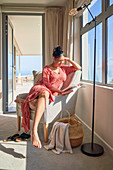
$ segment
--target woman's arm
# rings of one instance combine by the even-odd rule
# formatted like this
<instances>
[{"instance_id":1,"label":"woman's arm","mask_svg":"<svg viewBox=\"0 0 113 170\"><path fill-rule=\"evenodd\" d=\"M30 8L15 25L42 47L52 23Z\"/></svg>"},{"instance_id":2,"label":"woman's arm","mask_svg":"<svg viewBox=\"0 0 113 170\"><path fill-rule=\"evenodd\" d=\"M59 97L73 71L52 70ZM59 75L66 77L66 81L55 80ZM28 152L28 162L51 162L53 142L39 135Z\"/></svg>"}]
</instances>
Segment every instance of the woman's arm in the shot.
<instances>
[{"instance_id":1,"label":"woman's arm","mask_svg":"<svg viewBox=\"0 0 113 170\"><path fill-rule=\"evenodd\" d=\"M62 95L71 93L72 92L74 91L72 90L65 91L65 92L56 88L51 88L51 91L56 92Z\"/></svg>"},{"instance_id":2,"label":"woman's arm","mask_svg":"<svg viewBox=\"0 0 113 170\"><path fill-rule=\"evenodd\" d=\"M49 79L50 73L47 68L48 67L44 67L43 69L42 76L42 80L43 84L45 84L52 92L56 92L63 95L63 94L67 94L71 92L73 91L68 91L64 92L61 90L53 87L50 82L49 80L50 78Z\"/></svg>"},{"instance_id":3,"label":"woman's arm","mask_svg":"<svg viewBox=\"0 0 113 170\"><path fill-rule=\"evenodd\" d=\"M60 94L63 92L59 89L52 87L54 88L51 88L52 93L53 92L56 92Z\"/></svg>"},{"instance_id":4,"label":"woman's arm","mask_svg":"<svg viewBox=\"0 0 113 170\"><path fill-rule=\"evenodd\" d=\"M81 70L81 66L72 60L67 57L64 57L64 60L70 62L76 70Z\"/></svg>"}]
</instances>

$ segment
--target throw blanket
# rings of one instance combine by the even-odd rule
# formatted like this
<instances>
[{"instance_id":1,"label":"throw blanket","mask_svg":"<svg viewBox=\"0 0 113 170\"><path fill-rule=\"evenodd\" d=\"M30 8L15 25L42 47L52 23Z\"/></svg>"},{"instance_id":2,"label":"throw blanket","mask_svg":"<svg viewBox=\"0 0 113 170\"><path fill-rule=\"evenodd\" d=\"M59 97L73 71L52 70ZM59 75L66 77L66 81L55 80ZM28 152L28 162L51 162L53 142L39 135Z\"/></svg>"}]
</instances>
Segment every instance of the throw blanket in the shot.
<instances>
[{"instance_id":1,"label":"throw blanket","mask_svg":"<svg viewBox=\"0 0 113 170\"><path fill-rule=\"evenodd\" d=\"M57 154L60 154L62 152L67 152L72 153L72 150L69 138L69 124L59 122L55 122L51 131L49 138L50 142L49 144L44 146L47 150L53 149L52 150L53 152Z\"/></svg>"}]
</instances>

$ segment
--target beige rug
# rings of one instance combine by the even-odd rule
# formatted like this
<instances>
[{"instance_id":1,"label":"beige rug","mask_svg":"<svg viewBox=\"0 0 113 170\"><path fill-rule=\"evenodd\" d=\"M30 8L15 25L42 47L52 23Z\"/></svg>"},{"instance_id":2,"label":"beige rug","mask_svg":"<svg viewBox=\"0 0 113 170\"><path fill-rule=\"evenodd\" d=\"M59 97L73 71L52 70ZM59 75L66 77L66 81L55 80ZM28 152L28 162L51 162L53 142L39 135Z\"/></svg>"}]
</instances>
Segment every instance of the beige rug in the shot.
<instances>
[{"instance_id":1,"label":"beige rug","mask_svg":"<svg viewBox=\"0 0 113 170\"><path fill-rule=\"evenodd\" d=\"M8 115L0 116L0 170L65 170L113 170L113 158L105 149L105 154L100 157L89 157L81 153L80 147L74 148L73 150L73 154L65 153L63 153L59 155L57 155L51 151L47 151L43 146L41 149L36 148L31 145L31 143L30 139L26 142L6 142L8 143L1 141L5 138L16 133L18 133L17 128L17 121L16 116L17 115L13 114L12 115ZM89 142L90 140L90 132L85 126L84 129L85 133L84 142ZM45 140L44 139L43 134L43 126L44 125L40 124L39 129L39 133L41 141ZM20 133L20 135L23 131L23 128ZM42 142L42 145L44 145L44 142Z\"/></svg>"},{"instance_id":2,"label":"beige rug","mask_svg":"<svg viewBox=\"0 0 113 170\"><path fill-rule=\"evenodd\" d=\"M18 170L22 169L22 170L26 169L26 154L27 148L26 150L27 144L27 142L3 142L3 138L4 139L17 133L18 133L17 128L17 122L16 115L14 114L12 115L8 115L0 116L0 169L8 169L12 170L13 169ZM20 134L22 132L21 130Z\"/></svg>"}]
</instances>

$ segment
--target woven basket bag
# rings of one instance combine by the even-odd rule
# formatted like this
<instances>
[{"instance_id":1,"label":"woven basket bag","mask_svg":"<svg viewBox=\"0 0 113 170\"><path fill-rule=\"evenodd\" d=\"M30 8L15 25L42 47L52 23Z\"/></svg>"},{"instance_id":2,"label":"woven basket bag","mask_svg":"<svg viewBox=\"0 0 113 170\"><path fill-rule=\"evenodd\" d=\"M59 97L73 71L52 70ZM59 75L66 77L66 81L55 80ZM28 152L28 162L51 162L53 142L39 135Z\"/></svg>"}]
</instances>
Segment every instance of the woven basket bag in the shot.
<instances>
[{"instance_id":1,"label":"woven basket bag","mask_svg":"<svg viewBox=\"0 0 113 170\"><path fill-rule=\"evenodd\" d=\"M82 144L84 134L81 122L79 121L74 118L76 116L70 116L70 113L66 110L62 110L64 111L61 111L60 115L60 119L56 122L69 123L69 136L71 147L74 147L78 146ZM67 112L69 117L67 118L62 118L62 112Z\"/></svg>"}]
</instances>

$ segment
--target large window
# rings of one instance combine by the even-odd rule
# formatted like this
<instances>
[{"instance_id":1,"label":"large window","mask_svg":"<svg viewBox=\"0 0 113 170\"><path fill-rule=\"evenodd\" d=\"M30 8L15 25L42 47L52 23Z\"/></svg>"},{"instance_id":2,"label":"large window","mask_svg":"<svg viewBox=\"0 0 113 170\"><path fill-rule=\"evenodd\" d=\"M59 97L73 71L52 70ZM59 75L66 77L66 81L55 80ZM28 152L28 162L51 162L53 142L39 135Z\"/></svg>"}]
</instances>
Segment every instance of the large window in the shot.
<instances>
[{"instance_id":1,"label":"large window","mask_svg":"<svg viewBox=\"0 0 113 170\"><path fill-rule=\"evenodd\" d=\"M86 33L82 35L82 79L85 80L93 81L94 67L94 28L92 29ZM102 24L99 24L97 27L97 34L96 39L97 37L97 42L96 59L96 81L98 82L102 82Z\"/></svg>"},{"instance_id":2,"label":"large window","mask_svg":"<svg viewBox=\"0 0 113 170\"><path fill-rule=\"evenodd\" d=\"M107 61L107 83L109 84L113 84L113 16L112 16L108 18L108 49L107 52L108 50Z\"/></svg>"},{"instance_id":3,"label":"large window","mask_svg":"<svg viewBox=\"0 0 113 170\"><path fill-rule=\"evenodd\" d=\"M113 0L110 0L110 5L112 5L113 4Z\"/></svg>"},{"instance_id":4,"label":"large window","mask_svg":"<svg viewBox=\"0 0 113 170\"><path fill-rule=\"evenodd\" d=\"M90 4L88 8L91 10L94 17L98 15L102 12L102 7L101 0L93 0L91 4ZM83 14L83 27L89 22L93 19L92 18L87 9L86 9Z\"/></svg>"},{"instance_id":5,"label":"large window","mask_svg":"<svg viewBox=\"0 0 113 170\"><path fill-rule=\"evenodd\" d=\"M97 20L96 35L97 40L96 43L96 82L99 83L112 86L113 84L113 0L111 0L107 1L108 3L105 1L99 0L93 0L90 5L89 8L94 18L96 15ZM83 24L81 28L81 43L82 47L81 54L82 74L82 80L93 82L94 64L94 22L91 17L87 9L84 10L82 18ZM85 23L89 23L90 21L90 25Z\"/></svg>"}]
</instances>

